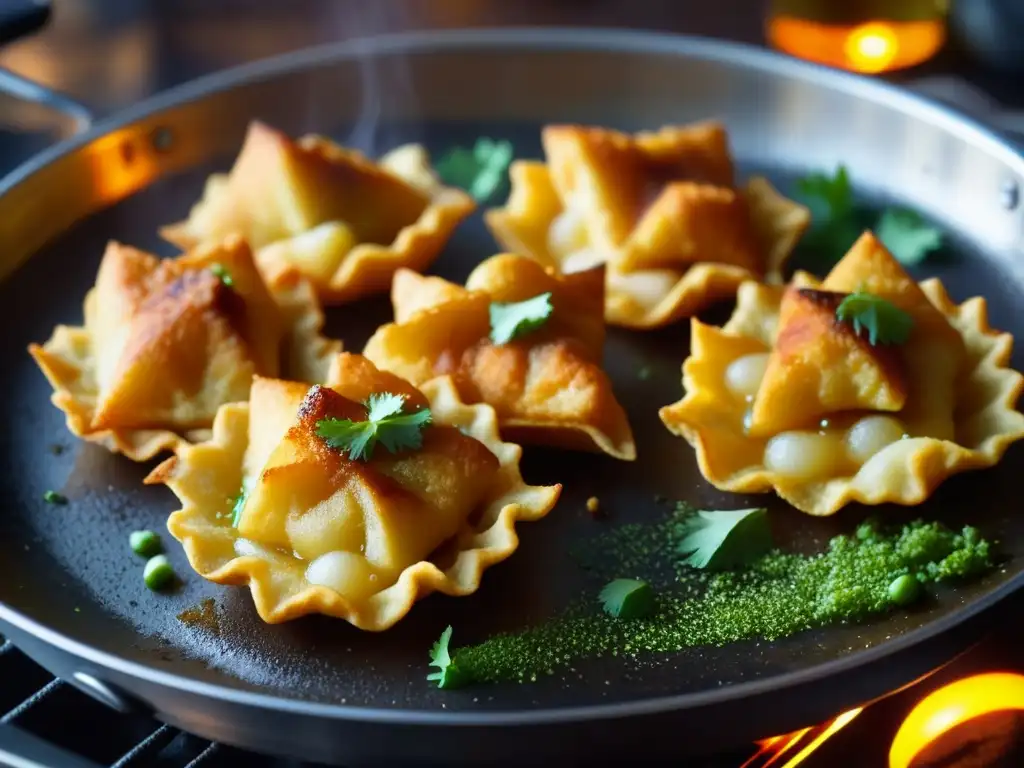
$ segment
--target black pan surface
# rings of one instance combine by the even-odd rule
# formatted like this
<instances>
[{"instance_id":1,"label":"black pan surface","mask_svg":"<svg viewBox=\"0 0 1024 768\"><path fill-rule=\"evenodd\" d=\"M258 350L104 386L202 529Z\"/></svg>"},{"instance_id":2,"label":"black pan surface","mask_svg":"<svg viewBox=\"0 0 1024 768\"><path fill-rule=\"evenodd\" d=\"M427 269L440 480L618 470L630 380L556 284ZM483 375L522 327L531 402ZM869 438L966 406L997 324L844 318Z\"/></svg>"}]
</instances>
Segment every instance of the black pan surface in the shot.
<instances>
[{"instance_id":1,"label":"black pan surface","mask_svg":"<svg viewBox=\"0 0 1024 768\"><path fill-rule=\"evenodd\" d=\"M105 243L111 238L168 255L174 251L156 237L156 227L184 216L209 171L228 167L230 155L213 165L168 178L72 228L0 283L0 423L0 601L10 610L95 650L178 678L174 685L239 700L233 692L255 692L273 697L250 701L263 707L331 704L330 717L455 723L574 719L609 704L637 705L613 710L618 715L742 699L747 694L852 670L952 627L1024 581L1024 516L1019 515L1019 478L1024 470L1024 451L1018 446L993 470L952 478L923 507L875 509L892 522L924 517L957 526L972 523L997 542L1004 565L978 583L939 590L936 597L917 609L865 624L812 631L772 643L753 641L654 658L588 660L536 682L442 691L425 682L427 651L446 625L454 625L457 646L541 620L587 590L599 588L565 552L569 545L620 523L654 520L665 513L655 496L680 499L704 508L768 505L777 543L807 551L819 550L831 535L850 531L868 510L852 507L831 518L813 519L768 496L740 497L716 491L700 477L689 446L663 429L656 409L680 397L680 364L689 349L687 323L654 334L609 330L605 363L636 433L640 459L631 464L604 457L529 447L522 468L529 483L562 482L563 497L548 519L521 528L521 547L512 559L488 572L479 593L467 598L431 597L417 604L408 617L386 633L363 633L340 621L312 618L277 626L263 625L254 612L247 589L208 584L190 570L179 546L164 532L170 556L184 583L170 595L151 594L142 583L140 563L127 548L127 534L138 527L162 530L177 501L168 490L140 484L149 469L76 440L65 430L62 414L49 403L50 388L25 351L27 343L45 341L55 324L81 322L81 300L92 283ZM947 255L926 264L920 275L941 277L956 300L979 294L988 297L993 326L1024 335L1022 275L953 233ZM540 157L539 122L501 122L378 125L369 150L382 150L406 140L423 140L435 154L485 135L513 140L517 157ZM461 227L431 272L462 282L475 264L497 250L478 215ZM383 297L329 310L328 332L357 352L377 325L390 319L389 302ZM957 650L952 646L938 655L933 651L879 675L875 694L906 682ZM765 171L786 191L794 180L785 163L743 165L740 172ZM823 716L848 703L824 681L818 706ZM588 496L598 496L610 519L596 523L584 508ZM215 621L182 622L179 613L210 605ZM69 497L67 506L45 504L41 494L51 488ZM348 141L357 126L316 126ZM728 304L708 314L714 321L728 317ZM737 738L749 738L756 725L737 727ZM636 374L645 365L654 374L646 381ZM1024 365L1019 348L1013 366Z\"/></svg>"}]
</instances>

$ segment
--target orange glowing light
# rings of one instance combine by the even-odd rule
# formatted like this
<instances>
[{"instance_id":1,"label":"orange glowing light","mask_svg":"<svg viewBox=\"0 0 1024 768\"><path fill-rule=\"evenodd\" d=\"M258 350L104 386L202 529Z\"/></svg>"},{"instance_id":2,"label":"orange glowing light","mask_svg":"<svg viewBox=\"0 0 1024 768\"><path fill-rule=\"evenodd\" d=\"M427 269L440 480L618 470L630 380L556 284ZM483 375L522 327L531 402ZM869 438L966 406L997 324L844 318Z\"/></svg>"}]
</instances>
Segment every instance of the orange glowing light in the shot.
<instances>
[{"instance_id":1,"label":"orange glowing light","mask_svg":"<svg viewBox=\"0 0 1024 768\"><path fill-rule=\"evenodd\" d=\"M1024 676L1011 673L987 673L959 680L933 692L919 702L903 722L891 746L889 757L889 768L910 768L915 757L944 733L966 722L991 713L1010 710L1024 710Z\"/></svg>"},{"instance_id":2,"label":"orange glowing light","mask_svg":"<svg viewBox=\"0 0 1024 768\"><path fill-rule=\"evenodd\" d=\"M740 768L753 768L762 758L766 758L766 762L760 763L760 768L768 768L774 764L800 742L803 737L812 729L805 728L792 733L773 737L756 742L760 748L758 752L745 762Z\"/></svg>"},{"instance_id":3,"label":"orange glowing light","mask_svg":"<svg viewBox=\"0 0 1024 768\"><path fill-rule=\"evenodd\" d=\"M784 764L780 765L779 761L803 740L806 735L818 728L805 728L788 734L771 737L756 742L760 748L757 753L747 760L740 768L770 768L775 765L779 768L794 768L802 763L823 744L836 733L843 728L863 711L863 707L845 712L823 726L819 726L821 732Z\"/></svg>"},{"instance_id":4,"label":"orange glowing light","mask_svg":"<svg viewBox=\"0 0 1024 768\"><path fill-rule=\"evenodd\" d=\"M855 28L849 33L844 46L844 54L858 72L872 73L885 71L892 63L898 53L899 41L895 31L889 23L872 22Z\"/></svg>"},{"instance_id":5,"label":"orange glowing light","mask_svg":"<svg viewBox=\"0 0 1024 768\"><path fill-rule=\"evenodd\" d=\"M768 19L767 36L772 46L791 55L819 63L860 73L873 74L914 66L931 58L940 50L946 39L946 26L943 18L905 22L874 20L855 25L829 24L777 13Z\"/></svg>"},{"instance_id":6,"label":"orange glowing light","mask_svg":"<svg viewBox=\"0 0 1024 768\"><path fill-rule=\"evenodd\" d=\"M863 706L858 708L848 711L837 717L814 739L780 768L794 768L802 763L827 740L847 725L863 711Z\"/></svg>"}]
</instances>

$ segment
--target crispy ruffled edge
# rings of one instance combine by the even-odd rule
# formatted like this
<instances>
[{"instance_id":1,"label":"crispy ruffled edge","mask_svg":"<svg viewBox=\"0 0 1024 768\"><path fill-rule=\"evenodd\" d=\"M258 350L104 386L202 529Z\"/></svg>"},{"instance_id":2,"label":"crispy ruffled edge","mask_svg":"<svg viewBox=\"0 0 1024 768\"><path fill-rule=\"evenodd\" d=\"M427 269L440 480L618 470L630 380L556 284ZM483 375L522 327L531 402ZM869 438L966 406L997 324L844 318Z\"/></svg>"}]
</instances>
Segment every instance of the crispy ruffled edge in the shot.
<instances>
[{"instance_id":1,"label":"crispy ruffled edge","mask_svg":"<svg viewBox=\"0 0 1024 768\"><path fill-rule=\"evenodd\" d=\"M641 275L652 270L641 270L628 273L618 272L609 261L605 316L608 324L639 330L653 330L692 316L718 301L734 296L742 283L759 277L746 269L729 265L699 262L684 270L653 270L660 273L670 272L677 275L674 284L658 302L649 307L615 285L616 276ZM536 220L551 220L561 212L562 204L552 183L546 164L538 161L516 161L510 168L512 190L504 207L487 210L484 220L496 241L506 249L529 256L548 266L560 267L559 261L549 253L546 244L524 235ZM781 195L765 177L755 176L747 180L742 191L749 204L752 225L766 255L765 283L777 284L783 283L785 266L796 245L810 224L810 211L805 207ZM780 219L789 222L789 228L778 226Z\"/></svg>"},{"instance_id":2,"label":"crispy ruffled edge","mask_svg":"<svg viewBox=\"0 0 1024 768\"><path fill-rule=\"evenodd\" d=\"M171 514L167 526L171 534L182 543L191 566L203 577L218 584L249 586L258 615L267 623L276 624L316 613L343 619L365 631L385 631L405 616L416 601L434 592L463 597L478 590L484 571L511 556L518 547L517 523L535 521L545 517L558 501L562 486L529 486L524 483L519 469L522 447L500 440L496 415L490 406L462 404L449 377L439 377L419 387L430 403L435 423L456 426L485 444L500 461L495 491L475 524L467 524L451 541L457 554L444 570L432 561L421 561L405 568L393 585L356 605L326 586L308 585L281 601L274 598L272 564L256 556L235 556L212 570L200 571L202 541L207 535L237 537L233 528L215 522L218 510L201 510L193 500L192 483L203 485L212 481L203 465L238 465L237 475L224 488L241 486L242 460L246 448L249 411L248 403L227 404L219 409L210 441L192 446L181 446L176 455L154 469L145 482L166 484L180 499L183 508ZM203 461L202 456L211 454L214 461Z\"/></svg>"},{"instance_id":3,"label":"crispy ruffled edge","mask_svg":"<svg viewBox=\"0 0 1024 768\"><path fill-rule=\"evenodd\" d=\"M31 343L27 349L54 390L50 402L65 414L67 428L76 437L102 446L113 453L121 454L136 462L145 462L162 453L178 451L181 446L210 439L211 431L207 429L189 430L179 434L171 430L133 429L119 430L91 428L98 393L93 379L91 337L82 326L58 325L48 341L42 345ZM331 361L342 349L341 342L321 335L325 319L312 285L298 274L282 275L269 289L280 308L287 331L283 345L282 369L295 378L316 383L325 381ZM94 293L91 289L85 301Z\"/></svg>"},{"instance_id":4,"label":"crispy ruffled edge","mask_svg":"<svg viewBox=\"0 0 1024 768\"><path fill-rule=\"evenodd\" d=\"M355 246L343 257L339 266L328 282L316 286L321 299L328 304L340 304L389 290L394 271L402 266L422 273L434 262L460 223L476 209L476 204L470 195L459 189L443 185L432 166L426 149L420 144L406 144L388 152L379 160L378 165L425 195L429 201L417 220L400 230L392 243L385 245L362 243ZM265 246L256 252L257 263L273 283L281 274L296 270L281 252L288 250L290 239ZM342 155L346 151L331 142L315 137L305 137L299 141L304 148L316 151L328 159Z\"/></svg>"},{"instance_id":5,"label":"crispy ruffled edge","mask_svg":"<svg viewBox=\"0 0 1024 768\"><path fill-rule=\"evenodd\" d=\"M693 378L694 361L701 361L704 343L713 343L716 336L741 336L765 343L763 313L774 305L776 310L781 289L749 283L741 287L735 314L723 329L706 326L694 317L691 321L692 352L683 365L683 399L660 410L659 414L668 431L682 437L694 447L701 474L718 489L738 493L774 492L798 509L814 516L829 516L853 501L872 506L889 502L910 507L924 502L946 478L962 472L992 467L999 462L1011 444L1024 438L1024 415L1017 411L1017 403L1024 389L1024 375L1010 368L1014 336L990 327L986 299L976 296L957 306L938 279L929 279L919 284L929 299L946 317L963 338L971 365L965 373L960 389L971 387L990 393L981 406L958 420L958 432L967 420L981 426L998 424L1001 428L986 435L974 450L951 441L932 438L913 438L894 443L865 463L854 476L815 483L786 481L758 465L726 477L717 476L709 459L710 448L703 434L685 421L687 410L698 406L705 395ZM874 461L897 467L896 481L881 488L871 481ZM806 275L797 275L801 283L809 282ZM774 334L774 325L767 328L768 334ZM711 340L703 341L710 331Z\"/></svg>"}]
</instances>

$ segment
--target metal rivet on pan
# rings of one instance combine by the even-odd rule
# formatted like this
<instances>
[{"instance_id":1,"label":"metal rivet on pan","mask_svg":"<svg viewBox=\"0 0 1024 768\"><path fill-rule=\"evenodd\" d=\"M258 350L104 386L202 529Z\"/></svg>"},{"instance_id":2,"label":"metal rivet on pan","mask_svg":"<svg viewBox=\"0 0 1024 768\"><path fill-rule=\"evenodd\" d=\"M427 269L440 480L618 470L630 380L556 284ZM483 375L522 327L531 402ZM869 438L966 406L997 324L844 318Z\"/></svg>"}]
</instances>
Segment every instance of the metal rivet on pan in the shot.
<instances>
[{"instance_id":1,"label":"metal rivet on pan","mask_svg":"<svg viewBox=\"0 0 1024 768\"><path fill-rule=\"evenodd\" d=\"M75 672L72 677L78 688L101 703L122 713L131 713L135 710L124 697L117 694L108 686L87 673Z\"/></svg>"},{"instance_id":2,"label":"metal rivet on pan","mask_svg":"<svg viewBox=\"0 0 1024 768\"><path fill-rule=\"evenodd\" d=\"M1000 197L1001 203L1006 210L1012 210L1016 209L1020 202L1020 188L1018 182L1014 180L1007 180L1002 185Z\"/></svg>"},{"instance_id":3,"label":"metal rivet on pan","mask_svg":"<svg viewBox=\"0 0 1024 768\"><path fill-rule=\"evenodd\" d=\"M153 147L158 151L168 151L173 143L173 134L170 128L164 127L158 127L152 131L150 139Z\"/></svg>"}]
</instances>

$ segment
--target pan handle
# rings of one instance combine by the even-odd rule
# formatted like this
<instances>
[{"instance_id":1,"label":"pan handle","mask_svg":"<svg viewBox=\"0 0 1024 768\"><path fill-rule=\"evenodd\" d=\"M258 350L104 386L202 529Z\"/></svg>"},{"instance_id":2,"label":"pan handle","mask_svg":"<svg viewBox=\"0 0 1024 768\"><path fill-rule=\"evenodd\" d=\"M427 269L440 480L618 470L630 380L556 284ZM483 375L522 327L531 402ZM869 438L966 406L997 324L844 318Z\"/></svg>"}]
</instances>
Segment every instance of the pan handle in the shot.
<instances>
[{"instance_id":1,"label":"pan handle","mask_svg":"<svg viewBox=\"0 0 1024 768\"><path fill-rule=\"evenodd\" d=\"M0 723L0 765L12 766L14 768L99 768L99 766L80 757L59 748L27 732L8 724Z\"/></svg>"},{"instance_id":2,"label":"pan handle","mask_svg":"<svg viewBox=\"0 0 1024 768\"><path fill-rule=\"evenodd\" d=\"M39 104L65 115L73 120L78 131L86 129L93 121L93 115L89 109L66 95L23 77L5 68L0 68L0 91L19 99ZM51 0L6 0L0 8L0 46L37 31L47 23L51 14Z\"/></svg>"}]
</instances>

